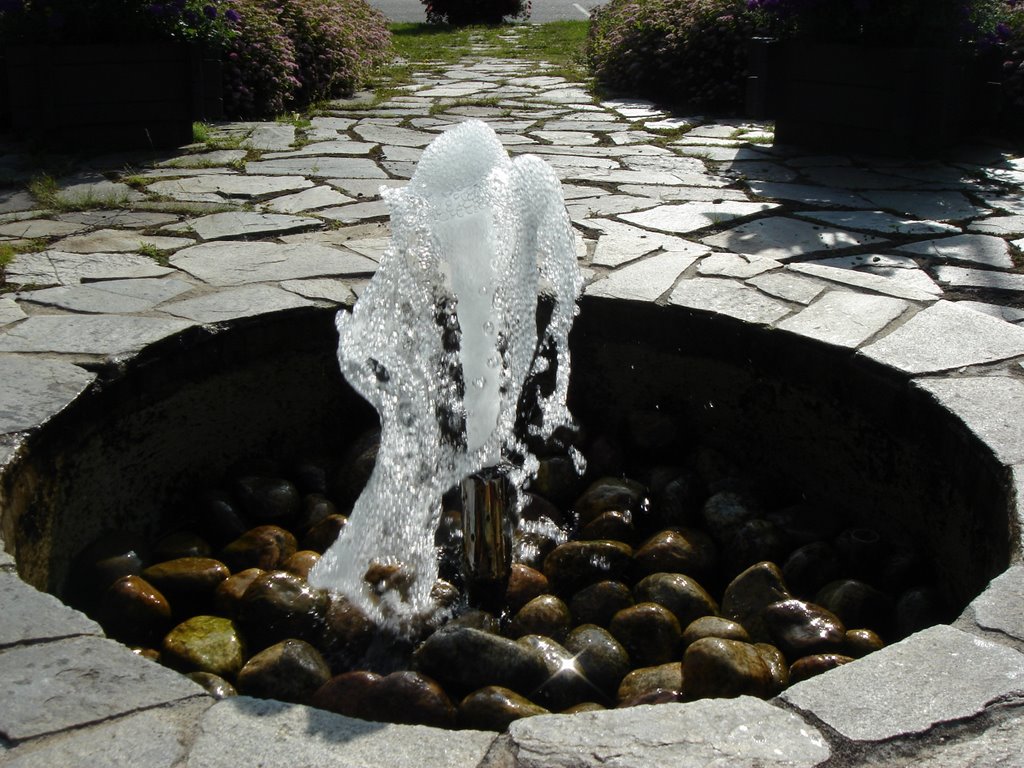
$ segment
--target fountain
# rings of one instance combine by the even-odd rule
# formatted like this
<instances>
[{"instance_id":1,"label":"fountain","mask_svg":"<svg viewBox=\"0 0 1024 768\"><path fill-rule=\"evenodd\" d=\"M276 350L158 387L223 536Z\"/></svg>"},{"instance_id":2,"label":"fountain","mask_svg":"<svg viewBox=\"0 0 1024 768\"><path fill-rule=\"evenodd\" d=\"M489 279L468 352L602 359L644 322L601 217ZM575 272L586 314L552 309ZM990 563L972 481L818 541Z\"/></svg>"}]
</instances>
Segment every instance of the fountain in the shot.
<instances>
[{"instance_id":1,"label":"fountain","mask_svg":"<svg viewBox=\"0 0 1024 768\"><path fill-rule=\"evenodd\" d=\"M515 490L538 466L523 436L515 434L521 403L535 406L536 419L529 425L529 439L544 439L571 420L565 405L569 373L568 336L582 282L576 263L573 235L556 175L539 157L523 156L511 161L494 132L481 121L467 121L445 132L427 148L408 187L384 192L392 214L392 242L374 276L352 311L338 314L339 362L348 382L379 411L382 441L375 467L346 528L310 574L310 584L344 594L378 624L406 632L436 611L432 590L437 577L437 559L433 544L443 493L480 469L499 467ZM550 320L537 334L537 292L548 294L554 302ZM535 383L551 368L555 386L546 393Z\"/></svg>"}]
</instances>

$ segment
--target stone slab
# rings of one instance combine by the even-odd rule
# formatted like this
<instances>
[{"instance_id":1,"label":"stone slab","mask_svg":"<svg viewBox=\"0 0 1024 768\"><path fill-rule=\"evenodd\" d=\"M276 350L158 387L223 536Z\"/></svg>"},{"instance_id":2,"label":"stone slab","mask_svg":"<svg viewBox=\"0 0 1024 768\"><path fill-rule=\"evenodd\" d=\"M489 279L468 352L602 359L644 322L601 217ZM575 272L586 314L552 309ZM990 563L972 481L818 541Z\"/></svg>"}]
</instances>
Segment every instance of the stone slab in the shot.
<instances>
[{"instance_id":1,"label":"stone slab","mask_svg":"<svg viewBox=\"0 0 1024 768\"><path fill-rule=\"evenodd\" d=\"M193 285L182 280L170 278L166 279L141 279L113 280L67 286L63 286L22 293L17 296L21 300L83 313L112 314L123 314L148 311L158 305L192 289Z\"/></svg>"},{"instance_id":2,"label":"stone slab","mask_svg":"<svg viewBox=\"0 0 1024 768\"><path fill-rule=\"evenodd\" d=\"M164 305L161 309L165 313L204 324L226 322L239 318L271 313L300 307L313 306L314 302L293 293L274 286L264 285L252 285L222 290L215 293Z\"/></svg>"},{"instance_id":3,"label":"stone slab","mask_svg":"<svg viewBox=\"0 0 1024 768\"><path fill-rule=\"evenodd\" d=\"M294 143L296 135L295 126L281 123L264 123L256 126L252 132L242 143L244 147L260 150L286 150Z\"/></svg>"},{"instance_id":4,"label":"stone slab","mask_svg":"<svg viewBox=\"0 0 1024 768\"><path fill-rule=\"evenodd\" d=\"M945 743L938 747L928 748L914 756L912 765L916 768L1024 768L1024 752L1021 739L1024 732L1024 717L1019 715L993 725L979 735Z\"/></svg>"},{"instance_id":5,"label":"stone slab","mask_svg":"<svg viewBox=\"0 0 1024 768\"><path fill-rule=\"evenodd\" d=\"M996 304L966 300L960 300L957 303L971 309L991 315L1012 323L1019 323L1024 320L1024 309Z\"/></svg>"},{"instance_id":6,"label":"stone slab","mask_svg":"<svg viewBox=\"0 0 1024 768\"><path fill-rule=\"evenodd\" d=\"M103 636L103 631L99 625L81 613L65 605L55 597L37 590L24 582L14 573L0 572L0 603L3 607L4 620L0 624L0 648L23 643L58 639L82 635Z\"/></svg>"},{"instance_id":7,"label":"stone slab","mask_svg":"<svg viewBox=\"0 0 1024 768\"><path fill-rule=\"evenodd\" d=\"M390 208L384 200L374 200L372 201L360 202L321 210L316 213L320 216L344 224L352 224L364 221L381 218L390 215Z\"/></svg>"},{"instance_id":8,"label":"stone slab","mask_svg":"<svg viewBox=\"0 0 1024 768\"><path fill-rule=\"evenodd\" d=\"M1013 262L1010 256L1007 241L994 235L974 234L964 234L945 238L929 240L899 247L894 250L900 253L914 254L930 258L970 262L987 266L1002 268L1013 268Z\"/></svg>"},{"instance_id":9,"label":"stone slab","mask_svg":"<svg viewBox=\"0 0 1024 768\"><path fill-rule=\"evenodd\" d=\"M755 324L771 324L791 312L788 306L736 281L718 278L695 278L681 281L669 297L669 303L719 315L724 315Z\"/></svg>"},{"instance_id":10,"label":"stone slab","mask_svg":"<svg viewBox=\"0 0 1024 768\"><path fill-rule=\"evenodd\" d=\"M192 324L178 319L116 315L34 315L17 324L9 327L0 336L0 352L43 352L77 354L119 355L135 352L146 346L183 330Z\"/></svg>"},{"instance_id":11,"label":"stone slab","mask_svg":"<svg viewBox=\"0 0 1024 768\"><path fill-rule=\"evenodd\" d=\"M494 740L495 733L475 731L450 731L423 727L362 721L307 707L245 697L236 697L218 702L202 716L198 735L187 760L187 768L237 768L241 766L291 766L309 768L467 768L478 764Z\"/></svg>"},{"instance_id":12,"label":"stone slab","mask_svg":"<svg viewBox=\"0 0 1024 768\"><path fill-rule=\"evenodd\" d=\"M756 256L746 256L728 253L715 253L703 258L698 265L698 273L704 276L715 276L745 279L782 267L781 263L772 259Z\"/></svg>"},{"instance_id":13,"label":"stone slab","mask_svg":"<svg viewBox=\"0 0 1024 768\"><path fill-rule=\"evenodd\" d=\"M210 195L247 198L286 192L292 192L312 187L314 183L301 176L262 176L246 174L235 175L206 175L157 181L148 186L148 191L154 194L182 201L193 201L214 200L219 198Z\"/></svg>"},{"instance_id":14,"label":"stone slab","mask_svg":"<svg viewBox=\"0 0 1024 768\"><path fill-rule=\"evenodd\" d=\"M1024 275L1015 273L1005 273L993 270L986 270L944 265L934 267L933 272L938 282L957 288L981 288L994 290L1019 292L1024 290Z\"/></svg>"},{"instance_id":15,"label":"stone slab","mask_svg":"<svg viewBox=\"0 0 1024 768\"><path fill-rule=\"evenodd\" d=\"M365 141L375 144L382 144L412 147L424 147L436 138L436 134L405 128L362 121L353 128L353 132Z\"/></svg>"},{"instance_id":16,"label":"stone slab","mask_svg":"<svg viewBox=\"0 0 1024 768\"><path fill-rule=\"evenodd\" d=\"M780 216L774 216L750 222L702 239L705 244L737 253L756 255L781 261L787 261L802 256L824 251L832 251L881 242L881 238L841 229L830 228Z\"/></svg>"},{"instance_id":17,"label":"stone slab","mask_svg":"<svg viewBox=\"0 0 1024 768\"><path fill-rule=\"evenodd\" d=\"M289 280L280 283L281 288L309 299L329 301L340 305L351 306L355 300L355 295L347 284L336 279L317 278Z\"/></svg>"},{"instance_id":18,"label":"stone slab","mask_svg":"<svg viewBox=\"0 0 1024 768\"><path fill-rule=\"evenodd\" d=\"M694 201L678 204L662 205L648 210L619 216L624 220L640 226L672 233L687 233L724 223L736 219L755 215L777 208L779 204L724 201L717 203L707 203Z\"/></svg>"},{"instance_id":19,"label":"stone slab","mask_svg":"<svg viewBox=\"0 0 1024 768\"><path fill-rule=\"evenodd\" d=\"M0 652L0 689L8 692L17 691L17 706L9 706L14 700L8 697L0 708L0 732L14 742L100 721L137 710L204 695L200 687L183 676L132 653L115 641L93 637L77 637L51 642L13 647Z\"/></svg>"},{"instance_id":20,"label":"stone slab","mask_svg":"<svg viewBox=\"0 0 1024 768\"><path fill-rule=\"evenodd\" d=\"M509 728L509 747L497 742L488 763L526 768L580 768L584 766L612 766L622 768L725 766L732 768L775 768L819 765L830 757L831 751L820 733L795 715L755 698L743 697L731 700L712 699L686 704L668 704L583 713L569 717L541 716L515 721ZM509 755L509 762L501 762L501 751Z\"/></svg>"},{"instance_id":21,"label":"stone slab","mask_svg":"<svg viewBox=\"0 0 1024 768\"><path fill-rule=\"evenodd\" d=\"M589 229L597 230L599 234L591 262L593 265L615 267L635 260L658 249L696 256L709 252L707 247L675 236L651 231L613 220L601 218L579 220L580 224Z\"/></svg>"},{"instance_id":22,"label":"stone slab","mask_svg":"<svg viewBox=\"0 0 1024 768\"><path fill-rule=\"evenodd\" d=\"M904 281L887 276L815 262L804 262L787 265L788 270L820 278L845 285L914 301L929 302L935 301L937 297L932 289L925 290L918 286L908 284Z\"/></svg>"},{"instance_id":23,"label":"stone slab","mask_svg":"<svg viewBox=\"0 0 1024 768\"><path fill-rule=\"evenodd\" d=\"M799 211L793 215L828 224L832 226L866 231L877 234L891 234L914 235L920 234L959 233L960 229L953 225L941 222L911 219L882 211Z\"/></svg>"},{"instance_id":24,"label":"stone slab","mask_svg":"<svg viewBox=\"0 0 1024 768\"><path fill-rule=\"evenodd\" d=\"M118 227L138 229L165 225L176 221L179 217L173 214L138 210L100 210L94 211L69 212L58 216L61 221L75 222L95 227L117 228Z\"/></svg>"},{"instance_id":25,"label":"stone slab","mask_svg":"<svg viewBox=\"0 0 1024 768\"><path fill-rule=\"evenodd\" d=\"M365 156L377 145L375 143L354 141L346 139L342 139L335 134L334 139L327 141L317 141L306 145L298 149L282 152L272 152L264 153L260 158L265 160L294 157L303 157L315 155L327 156L338 155Z\"/></svg>"},{"instance_id":26,"label":"stone slab","mask_svg":"<svg viewBox=\"0 0 1024 768\"><path fill-rule=\"evenodd\" d=\"M957 191L904 191L872 190L861 193L877 206L919 219L924 219L949 222L972 218L987 212L987 209L981 208L972 203L965 195Z\"/></svg>"},{"instance_id":27,"label":"stone slab","mask_svg":"<svg viewBox=\"0 0 1024 768\"><path fill-rule=\"evenodd\" d=\"M1000 697L1024 697L1024 654L944 625L939 625L920 632L901 642L883 649L857 661L792 686L780 695L781 699L803 711L810 712L844 737L857 741L873 742L925 731L940 723L960 720L978 715Z\"/></svg>"},{"instance_id":28,"label":"stone slab","mask_svg":"<svg viewBox=\"0 0 1024 768\"><path fill-rule=\"evenodd\" d=\"M213 703L212 698L199 698L180 702L171 707L162 707L124 716L107 722L30 741L9 751L3 758L4 768L61 768L75 766L88 766L92 768L179 768L186 757L199 718Z\"/></svg>"},{"instance_id":29,"label":"stone slab","mask_svg":"<svg viewBox=\"0 0 1024 768\"><path fill-rule=\"evenodd\" d=\"M1024 611L1013 609L1024 606L1024 565L1015 565L993 580L985 590L969 605L978 626L984 629L1000 632L1019 641L1024 641ZM1020 400L1024 400L1024 391L1018 390L1017 395Z\"/></svg>"},{"instance_id":30,"label":"stone slab","mask_svg":"<svg viewBox=\"0 0 1024 768\"><path fill-rule=\"evenodd\" d=\"M868 208L872 205L861 196L847 190L804 184L783 183L766 181L755 181L748 184L752 193L760 197L789 200L805 205L824 206L822 207Z\"/></svg>"},{"instance_id":31,"label":"stone slab","mask_svg":"<svg viewBox=\"0 0 1024 768\"><path fill-rule=\"evenodd\" d=\"M246 164L246 172L252 174L279 175L286 176L299 175L322 178L343 178L386 179L387 175L377 165L375 161L365 158L312 156L311 157L289 158L250 162Z\"/></svg>"},{"instance_id":32,"label":"stone slab","mask_svg":"<svg viewBox=\"0 0 1024 768\"><path fill-rule=\"evenodd\" d=\"M180 251L170 259L173 265L212 285L221 287L302 278L360 274L370 274L376 270L376 262L353 252L311 243L295 243L281 244L266 242L215 242L207 243Z\"/></svg>"},{"instance_id":33,"label":"stone slab","mask_svg":"<svg viewBox=\"0 0 1024 768\"><path fill-rule=\"evenodd\" d=\"M862 349L860 353L873 360L912 374L944 371L971 365L990 363L1024 354L1024 329L948 301L940 301L920 312L894 331Z\"/></svg>"},{"instance_id":34,"label":"stone slab","mask_svg":"<svg viewBox=\"0 0 1024 768\"><path fill-rule=\"evenodd\" d=\"M166 229L173 231L192 232L207 241L266 236L271 237L316 228L323 226L320 220L313 218L274 213L260 213L248 211L232 211L217 213L185 221ZM194 240L187 243L192 246Z\"/></svg>"},{"instance_id":35,"label":"stone slab","mask_svg":"<svg viewBox=\"0 0 1024 768\"><path fill-rule=\"evenodd\" d=\"M68 222L45 219L28 219L20 221L0 224L0 237L7 237L27 239L58 237L67 236L85 229L85 225Z\"/></svg>"},{"instance_id":36,"label":"stone slab","mask_svg":"<svg viewBox=\"0 0 1024 768\"><path fill-rule=\"evenodd\" d=\"M90 385L95 378L95 374L66 362L19 355L1 355L0 368L3 372L3 385L0 389L0 434L30 429L43 423L60 411ZM0 637L3 637L4 627L0 627Z\"/></svg>"},{"instance_id":37,"label":"stone slab","mask_svg":"<svg viewBox=\"0 0 1024 768\"><path fill-rule=\"evenodd\" d=\"M748 284L753 285L765 293L780 299L805 305L809 304L826 288L822 284L793 274L786 272L770 272L756 276L747 280Z\"/></svg>"},{"instance_id":38,"label":"stone slab","mask_svg":"<svg viewBox=\"0 0 1024 768\"><path fill-rule=\"evenodd\" d=\"M976 220L968 226L969 231L1002 236L1019 236L1024 234L1024 214L1018 214L1007 216L994 216Z\"/></svg>"},{"instance_id":39,"label":"stone slab","mask_svg":"<svg viewBox=\"0 0 1024 768\"><path fill-rule=\"evenodd\" d=\"M631 263L588 285L585 291L587 295L642 301L653 301L671 288L681 273L685 270L696 260L697 256L674 252L665 252Z\"/></svg>"},{"instance_id":40,"label":"stone slab","mask_svg":"<svg viewBox=\"0 0 1024 768\"><path fill-rule=\"evenodd\" d=\"M80 282L112 279L158 277L170 274L173 270L158 264L151 258L140 254L128 253L103 253L81 254L51 250L17 255L5 271L9 283L20 285L72 285Z\"/></svg>"},{"instance_id":41,"label":"stone slab","mask_svg":"<svg viewBox=\"0 0 1024 768\"><path fill-rule=\"evenodd\" d=\"M13 299L4 297L0 297L0 327L16 322L26 317L25 313Z\"/></svg>"},{"instance_id":42,"label":"stone slab","mask_svg":"<svg viewBox=\"0 0 1024 768\"><path fill-rule=\"evenodd\" d=\"M246 157L248 151L241 149L225 149L187 154L158 163L160 167L179 168L198 168L227 165L240 161Z\"/></svg>"},{"instance_id":43,"label":"stone slab","mask_svg":"<svg viewBox=\"0 0 1024 768\"><path fill-rule=\"evenodd\" d=\"M279 213L291 214L353 202L354 198L349 197L326 185L321 185L294 194L273 198L264 205L267 210Z\"/></svg>"},{"instance_id":44,"label":"stone slab","mask_svg":"<svg viewBox=\"0 0 1024 768\"><path fill-rule=\"evenodd\" d=\"M906 310L910 304L899 299L885 296L869 295L833 289L796 315L789 317L777 324L777 328L840 347L855 348L879 332Z\"/></svg>"},{"instance_id":45,"label":"stone slab","mask_svg":"<svg viewBox=\"0 0 1024 768\"><path fill-rule=\"evenodd\" d=\"M916 386L928 392L942 405L957 415L969 429L988 445L1002 463L1009 464L1024 462L1024 421L1019 418L1024 411L1024 381L1015 377L1003 376L977 376L953 378L923 378L916 381Z\"/></svg>"},{"instance_id":46,"label":"stone slab","mask_svg":"<svg viewBox=\"0 0 1024 768\"><path fill-rule=\"evenodd\" d=\"M111 229L101 229L86 234L69 236L54 243L53 250L76 253L85 253L136 252L146 245L151 245L160 250L176 249L192 245L195 241L190 238L161 236L151 235L129 230Z\"/></svg>"}]
</instances>

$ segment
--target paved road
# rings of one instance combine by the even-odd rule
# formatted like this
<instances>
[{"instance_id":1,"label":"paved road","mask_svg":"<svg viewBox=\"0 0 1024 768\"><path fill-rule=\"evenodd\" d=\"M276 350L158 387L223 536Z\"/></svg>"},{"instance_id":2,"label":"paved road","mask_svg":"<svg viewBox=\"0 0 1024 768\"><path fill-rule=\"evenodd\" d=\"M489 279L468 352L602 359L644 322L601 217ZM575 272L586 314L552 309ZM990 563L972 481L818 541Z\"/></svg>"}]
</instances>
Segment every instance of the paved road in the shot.
<instances>
[{"instance_id":1,"label":"paved road","mask_svg":"<svg viewBox=\"0 0 1024 768\"><path fill-rule=\"evenodd\" d=\"M606 0L534 0L530 20L535 23L540 23L559 20L577 20L586 18L589 10L602 4ZM418 0L369 0L370 4L384 12L388 19L395 22L420 22L425 21L424 5Z\"/></svg>"}]
</instances>

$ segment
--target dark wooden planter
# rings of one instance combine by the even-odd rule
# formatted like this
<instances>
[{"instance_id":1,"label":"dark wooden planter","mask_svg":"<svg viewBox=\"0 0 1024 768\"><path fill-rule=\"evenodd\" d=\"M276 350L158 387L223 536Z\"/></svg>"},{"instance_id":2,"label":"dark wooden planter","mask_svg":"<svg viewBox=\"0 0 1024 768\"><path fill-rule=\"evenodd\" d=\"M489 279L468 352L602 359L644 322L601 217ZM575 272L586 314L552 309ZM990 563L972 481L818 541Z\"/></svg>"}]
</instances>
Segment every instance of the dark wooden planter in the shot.
<instances>
[{"instance_id":1,"label":"dark wooden planter","mask_svg":"<svg viewBox=\"0 0 1024 768\"><path fill-rule=\"evenodd\" d=\"M115 45L11 46L5 51L10 127L15 133L48 146L69 148L124 149L173 147L191 142L193 121L220 119L223 115L219 59L205 55L199 48L173 44Z\"/></svg>"},{"instance_id":2,"label":"dark wooden planter","mask_svg":"<svg viewBox=\"0 0 1024 768\"><path fill-rule=\"evenodd\" d=\"M762 39L753 41L751 52L751 76L748 82L747 110L753 117L774 118L776 142L824 150L839 150L901 155L929 155L944 149L990 122L997 104L976 63L969 55L957 50L909 48L878 48Z\"/></svg>"}]
</instances>

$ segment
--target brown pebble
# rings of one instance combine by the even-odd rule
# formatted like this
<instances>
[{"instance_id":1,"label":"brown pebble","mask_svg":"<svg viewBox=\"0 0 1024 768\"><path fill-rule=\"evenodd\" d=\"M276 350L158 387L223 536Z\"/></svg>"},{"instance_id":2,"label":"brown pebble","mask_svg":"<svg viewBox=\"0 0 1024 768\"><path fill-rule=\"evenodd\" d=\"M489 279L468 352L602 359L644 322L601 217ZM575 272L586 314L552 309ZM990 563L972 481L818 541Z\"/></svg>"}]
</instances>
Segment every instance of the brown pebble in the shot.
<instances>
[{"instance_id":1,"label":"brown pebble","mask_svg":"<svg viewBox=\"0 0 1024 768\"><path fill-rule=\"evenodd\" d=\"M634 666L654 666L677 659L681 636L679 624L673 613L666 608L655 603L645 602L619 611L611 620L609 630L627 651Z\"/></svg>"},{"instance_id":2,"label":"brown pebble","mask_svg":"<svg viewBox=\"0 0 1024 768\"><path fill-rule=\"evenodd\" d=\"M843 647L845 655L855 658L860 658L884 647L884 643L879 635L870 629L860 628L847 630Z\"/></svg>"},{"instance_id":3,"label":"brown pebble","mask_svg":"<svg viewBox=\"0 0 1024 768\"><path fill-rule=\"evenodd\" d=\"M751 638L744 628L739 623L723 617L711 616L703 616L694 620L683 630L682 643L684 649L698 640L707 637L714 637L751 643Z\"/></svg>"},{"instance_id":4,"label":"brown pebble","mask_svg":"<svg viewBox=\"0 0 1024 768\"><path fill-rule=\"evenodd\" d=\"M292 574L308 582L309 573L320 559L320 554L310 550L300 550L289 557L282 565L282 570Z\"/></svg>"},{"instance_id":5,"label":"brown pebble","mask_svg":"<svg viewBox=\"0 0 1024 768\"><path fill-rule=\"evenodd\" d=\"M221 553L221 558L234 573L251 568L259 568L267 571L278 569L297 549L295 537L289 532L275 525L263 525L249 530L226 546Z\"/></svg>"},{"instance_id":6,"label":"brown pebble","mask_svg":"<svg viewBox=\"0 0 1024 768\"><path fill-rule=\"evenodd\" d=\"M637 576L644 576L656 573L679 573L698 578L710 573L717 563L717 548L711 537L702 531L688 528L662 530L650 537L637 548L634 558L634 565Z\"/></svg>"},{"instance_id":7,"label":"brown pebble","mask_svg":"<svg viewBox=\"0 0 1024 768\"><path fill-rule=\"evenodd\" d=\"M219 584L214 593L214 609L218 613L234 620L238 618L241 599L245 592L254 580L267 571L257 568L250 568L230 576Z\"/></svg>"},{"instance_id":8,"label":"brown pebble","mask_svg":"<svg viewBox=\"0 0 1024 768\"><path fill-rule=\"evenodd\" d=\"M565 638L572 626L572 619L569 609L563 601L554 595L541 595L530 601L516 613L509 625L508 635L514 639L527 635L543 635L560 642Z\"/></svg>"},{"instance_id":9,"label":"brown pebble","mask_svg":"<svg viewBox=\"0 0 1024 768\"><path fill-rule=\"evenodd\" d=\"M819 654L807 656L796 661L790 666L790 683L795 684L855 660L848 656L830 653L831 654Z\"/></svg>"},{"instance_id":10,"label":"brown pebble","mask_svg":"<svg viewBox=\"0 0 1024 768\"><path fill-rule=\"evenodd\" d=\"M537 597L548 592L550 587L547 579L542 572L521 563L514 563L511 568L505 595L505 601L509 610L515 612Z\"/></svg>"},{"instance_id":11,"label":"brown pebble","mask_svg":"<svg viewBox=\"0 0 1024 768\"><path fill-rule=\"evenodd\" d=\"M688 700L703 698L730 698L746 694L766 699L771 695L773 688L772 676L766 663L753 645L738 641L719 638L703 638L690 645L685 652L683 664L684 693Z\"/></svg>"}]
</instances>

